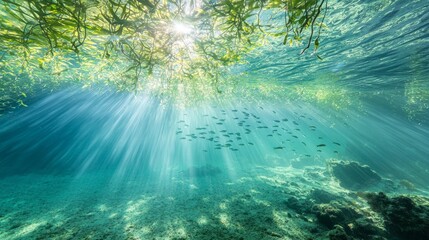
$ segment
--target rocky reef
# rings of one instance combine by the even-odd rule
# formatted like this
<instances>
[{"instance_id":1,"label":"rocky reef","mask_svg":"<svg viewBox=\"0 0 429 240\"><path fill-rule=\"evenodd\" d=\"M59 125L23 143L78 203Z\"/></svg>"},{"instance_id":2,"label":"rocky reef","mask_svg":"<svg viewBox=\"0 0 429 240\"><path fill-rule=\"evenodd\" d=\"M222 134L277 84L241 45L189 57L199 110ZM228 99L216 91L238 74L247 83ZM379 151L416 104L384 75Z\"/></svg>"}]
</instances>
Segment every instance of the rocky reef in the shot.
<instances>
[{"instance_id":1,"label":"rocky reef","mask_svg":"<svg viewBox=\"0 0 429 240\"><path fill-rule=\"evenodd\" d=\"M359 163L351 161L344 161L334 160L328 162L328 169L331 173L339 182L342 187L352 190L361 190L375 185L383 179L379 175L368 166L359 164Z\"/></svg>"},{"instance_id":2,"label":"rocky reef","mask_svg":"<svg viewBox=\"0 0 429 240\"><path fill-rule=\"evenodd\" d=\"M303 191L297 190L285 200L285 206L295 212L297 217L318 225L312 230L316 239L344 240L365 239L393 239L400 240L411 239L418 240L429 239L429 199L420 196L416 188L404 187L401 180L391 180L383 178L368 166L353 161L337 160L332 160L327 163L326 172L321 174L340 184L324 185ZM305 171L311 171L309 167ZM327 179L320 179L326 182Z\"/></svg>"},{"instance_id":3,"label":"rocky reef","mask_svg":"<svg viewBox=\"0 0 429 240\"><path fill-rule=\"evenodd\" d=\"M390 198L382 192L377 193L362 193L361 196L366 199L372 210L382 215L386 228L389 232L391 234L401 239L411 239L422 240L429 239L429 200L424 198L418 197L399 196ZM412 199L416 199L416 201Z\"/></svg>"}]
</instances>

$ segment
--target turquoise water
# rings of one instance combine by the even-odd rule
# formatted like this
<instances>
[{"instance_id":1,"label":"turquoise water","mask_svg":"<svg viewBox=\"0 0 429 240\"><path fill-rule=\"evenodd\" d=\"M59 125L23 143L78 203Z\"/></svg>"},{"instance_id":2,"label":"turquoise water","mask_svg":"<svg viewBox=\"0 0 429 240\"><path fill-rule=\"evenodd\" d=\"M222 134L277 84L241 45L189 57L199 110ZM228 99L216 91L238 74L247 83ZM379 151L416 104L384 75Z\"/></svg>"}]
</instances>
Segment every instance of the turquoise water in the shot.
<instances>
[{"instance_id":1,"label":"turquoise water","mask_svg":"<svg viewBox=\"0 0 429 240\"><path fill-rule=\"evenodd\" d=\"M323 61L318 60L310 54L299 56L299 50L271 44L260 48L247 59L248 63L237 67L233 72L246 73L258 90L243 84L235 95L189 105L178 105L147 93L122 93L69 87L50 93L40 93L27 103L28 107L10 110L0 117L0 239L429 239L429 188L429 81L429 4L424 1L362 1L332 4L327 19L328 30L323 35L323 43L319 51Z\"/></svg>"}]
</instances>

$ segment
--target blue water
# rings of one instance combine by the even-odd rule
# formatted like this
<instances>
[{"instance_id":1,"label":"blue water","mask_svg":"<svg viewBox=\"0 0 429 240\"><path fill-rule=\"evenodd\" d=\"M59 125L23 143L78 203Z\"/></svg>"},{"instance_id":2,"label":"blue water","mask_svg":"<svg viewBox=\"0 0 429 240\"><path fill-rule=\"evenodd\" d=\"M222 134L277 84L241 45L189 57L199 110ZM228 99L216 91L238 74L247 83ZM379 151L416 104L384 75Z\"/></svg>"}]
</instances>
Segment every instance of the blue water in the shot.
<instances>
[{"instance_id":1,"label":"blue water","mask_svg":"<svg viewBox=\"0 0 429 240\"><path fill-rule=\"evenodd\" d=\"M162 97L144 93L120 93L110 90L96 90L68 87L49 94L41 93L24 107L10 111L0 117L0 239L328 239L333 227L324 223L315 210L320 204L314 194L314 190L322 190L336 196L336 201L371 219L373 225L383 230L383 217L371 210L360 192L385 192L390 198L401 195L419 197L421 202L427 205L429 174L429 4L425 1L362 1L333 2L326 18L327 31L322 31L321 61L311 54L299 55L300 48L285 48L275 43L262 47L247 57L248 63L236 67L231 72L245 74L248 81L235 87L236 92L226 93L218 99L183 105L164 101ZM383 179L377 182L351 187L345 185L329 166L335 161L352 161L368 167ZM357 239L376 239L380 236L390 239L423 239L412 235L408 238L386 230L362 236L350 227L346 232ZM287 203L293 197L302 202L298 209ZM351 221L335 223L346 228ZM355 177L357 184L369 179ZM311 211L303 211L306 205L313 206ZM337 207L332 201L322 202Z\"/></svg>"}]
</instances>

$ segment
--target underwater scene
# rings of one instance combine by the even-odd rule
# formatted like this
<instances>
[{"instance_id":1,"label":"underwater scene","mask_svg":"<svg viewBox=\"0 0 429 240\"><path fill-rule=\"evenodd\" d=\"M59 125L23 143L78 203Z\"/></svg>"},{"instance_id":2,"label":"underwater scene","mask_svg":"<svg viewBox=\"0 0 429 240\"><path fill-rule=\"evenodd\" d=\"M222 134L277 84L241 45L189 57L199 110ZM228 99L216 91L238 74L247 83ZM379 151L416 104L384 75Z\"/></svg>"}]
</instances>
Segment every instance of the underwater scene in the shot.
<instances>
[{"instance_id":1,"label":"underwater scene","mask_svg":"<svg viewBox=\"0 0 429 240\"><path fill-rule=\"evenodd\" d=\"M169 0L1 0L0 8L0 239L306 239L354 240L361 239L429 240L429 2L425 0Z\"/></svg>"}]
</instances>

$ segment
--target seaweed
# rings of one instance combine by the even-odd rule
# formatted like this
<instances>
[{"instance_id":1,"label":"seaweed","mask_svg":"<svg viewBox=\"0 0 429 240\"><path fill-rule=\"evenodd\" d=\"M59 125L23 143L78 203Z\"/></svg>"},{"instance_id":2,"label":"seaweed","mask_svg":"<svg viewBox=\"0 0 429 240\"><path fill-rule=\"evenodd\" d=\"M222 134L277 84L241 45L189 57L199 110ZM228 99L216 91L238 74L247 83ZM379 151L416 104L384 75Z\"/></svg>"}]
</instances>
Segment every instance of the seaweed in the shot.
<instances>
[{"instance_id":1,"label":"seaweed","mask_svg":"<svg viewBox=\"0 0 429 240\"><path fill-rule=\"evenodd\" d=\"M269 38L283 38L284 43L306 42L302 54L313 44L315 52L319 47L319 39L325 15L328 8L327 0L308 0L304 1L288 0L275 1L257 0L230 0L206 1L199 5L194 2L172 0L166 1L138 0L31 0L27 1L15 0L5 0L0 3L0 39L2 43L0 72L7 80L3 82L2 95L8 95L17 102L24 99L19 96L21 92L28 93L37 86L42 86L48 90L64 82L82 83L85 87L100 84L111 85L122 91L138 91L149 88L156 93L174 97L183 92L187 95L215 95L225 93L224 84L232 81L224 76L228 66L241 63L246 55ZM187 34L179 34L171 29L175 22L181 22L192 25L195 31ZM27 80L27 87L15 86L17 78ZM279 12L283 12L285 19L283 25L279 25L277 17Z\"/></svg>"}]
</instances>

